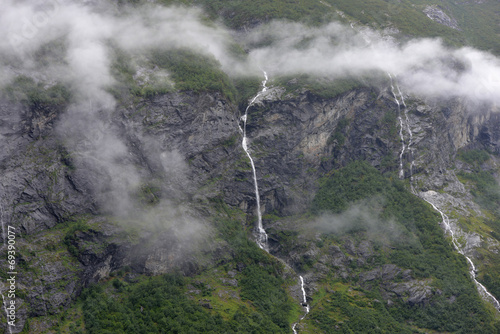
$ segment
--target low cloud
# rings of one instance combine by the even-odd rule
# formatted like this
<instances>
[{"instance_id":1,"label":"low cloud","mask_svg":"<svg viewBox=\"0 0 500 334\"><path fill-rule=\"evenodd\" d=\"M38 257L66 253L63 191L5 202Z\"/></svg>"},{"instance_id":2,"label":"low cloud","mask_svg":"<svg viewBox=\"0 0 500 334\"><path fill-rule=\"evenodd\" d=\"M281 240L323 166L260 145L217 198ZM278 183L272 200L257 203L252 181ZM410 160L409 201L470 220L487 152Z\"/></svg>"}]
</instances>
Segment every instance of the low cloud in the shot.
<instances>
[{"instance_id":1,"label":"low cloud","mask_svg":"<svg viewBox=\"0 0 500 334\"><path fill-rule=\"evenodd\" d=\"M59 81L71 87L74 94L73 102L59 119L58 132L79 163L104 181L93 186L108 209L116 213L129 213L134 193L143 181L143 175L132 158L130 150L113 120L116 103L108 88L116 83L112 73L113 48L118 48L135 59L143 59L152 48L188 48L213 56L221 63L223 70L232 76L261 75L260 68L264 69L273 77L284 75L307 74L335 79L376 73L381 76L394 75L405 93L415 94L425 98L441 98L460 97L476 103L500 103L500 60L491 54L468 47L454 49L447 47L438 39L418 39L400 44L370 29L357 30L334 22L320 27L310 27L297 23L272 21L247 33L235 34L218 24L204 22L201 10L179 7L163 7L151 4L133 8L119 7L111 2L99 2L98 7L68 0L4 0L0 14L0 34L5 37L0 40L0 87L4 87L18 75L28 75L49 86ZM175 147L155 147L149 144L151 160L163 167L167 186L177 189L186 188L185 160ZM348 228L352 222L360 222L369 230L375 230L380 226L387 226L371 214L355 206L343 215L325 216L318 220L318 227L332 231ZM227 50L237 37L249 51L247 57L235 57ZM40 52L50 42L55 55L47 51L46 62L40 63ZM160 78L168 81L168 73L161 72Z\"/></svg>"},{"instance_id":2,"label":"low cloud","mask_svg":"<svg viewBox=\"0 0 500 334\"><path fill-rule=\"evenodd\" d=\"M397 223L392 219L384 219L380 218L384 201L382 197L375 197L370 199L359 201L353 204L346 210L338 214L325 213L319 216L310 226L325 233L333 233L339 235L362 232L367 234L372 239L376 239L380 241L400 240L409 238L409 233L404 227Z\"/></svg>"},{"instance_id":3,"label":"low cloud","mask_svg":"<svg viewBox=\"0 0 500 334\"><path fill-rule=\"evenodd\" d=\"M406 93L414 94L426 98L441 98L462 97L472 102L487 103L500 103L500 62L498 58L488 53L469 47L454 49L446 47L440 39L417 39L401 44L396 44L393 40L368 29L358 30L334 22L318 28L309 27L296 23L274 22L257 29L250 33L247 39L247 44L255 46L248 55L251 61L265 68L273 76L304 73L323 77L327 76L333 79L352 76L361 76L377 73L381 75L391 74L397 77L400 84Z\"/></svg>"}]
</instances>

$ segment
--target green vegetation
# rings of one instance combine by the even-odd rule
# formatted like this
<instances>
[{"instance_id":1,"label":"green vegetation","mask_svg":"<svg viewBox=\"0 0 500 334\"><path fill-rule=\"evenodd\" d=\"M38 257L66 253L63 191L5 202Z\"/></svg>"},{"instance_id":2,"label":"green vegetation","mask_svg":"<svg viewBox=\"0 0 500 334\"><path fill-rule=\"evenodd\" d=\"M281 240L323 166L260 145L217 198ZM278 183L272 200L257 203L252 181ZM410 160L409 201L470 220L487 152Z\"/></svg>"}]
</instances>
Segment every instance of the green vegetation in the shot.
<instances>
[{"instance_id":1,"label":"green vegetation","mask_svg":"<svg viewBox=\"0 0 500 334\"><path fill-rule=\"evenodd\" d=\"M285 19L293 21L300 21L307 22L311 24L317 24L328 21L337 15L335 11L318 1L304 0L297 1L287 0L268 1L264 0L258 0L250 2L243 0L209 0L204 2L204 6L208 13L210 13L214 19L221 15L224 19L226 24L232 28L240 28L244 26L251 26L258 22L265 22L274 19Z\"/></svg>"},{"instance_id":2,"label":"green vegetation","mask_svg":"<svg viewBox=\"0 0 500 334\"><path fill-rule=\"evenodd\" d=\"M132 57L124 51L115 46L111 47L111 73L116 81L114 85L108 88L109 92L114 95L116 99L123 99L130 95L144 98L148 98L174 91L173 85L166 73L162 73L161 71L153 70L154 65L147 63L142 63L136 66ZM141 76L137 72L137 66L142 67Z\"/></svg>"},{"instance_id":3,"label":"green vegetation","mask_svg":"<svg viewBox=\"0 0 500 334\"><path fill-rule=\"evenodd\" d=\"M34 52L33 58L39 66L44 67L48 67L53 64L63 64L66 62L67 44L63 38L59 38L51 41L44 44L38 49Z\"/></svg>"},{"instance_id":4,"label":"green vegetation","mask_svg":"<svg viewBox=\"0 0 500 334\"><path fill-rule=\"evenodd\" d=\"M232 102L246 104L249 97L255 95L259 88L260 79L256 77L230 79L222 70L218 61L213 57L188 49L181 49L167 50L157 49L151 52L149 62L134 65L134 61L130 55L115 47L112 51L112 59L111 72L117 83L107 89L118 99L122 99L130 95L145 98L149 98L176 90L183 91L192 91L196 93L205 92L220 92ZM137 65L143 69L138 74Z\"/></svg>"},{"instance_id":5,"label":"green vegetation","mask_svg":"<svg viewBox=\"0 0 500 334\"><path fill-rule=\"evenodd\" d=\"M463 161L477 168L482 164L490 159L489 153L483 150L460 150L457 155L458 158Z\"/></svg>"},{"instance_id":6,"label":"green vegetation","mask_svg":"<svg viewBox=\"0 0 500 334\"><path fill-rule=\"evenodd\" d=\"M60 83L47 87L42 82L36 82L32 78L24 76L17 76L10 85L5 88L5 93L9 99L25 104L32 109L41 110L60 110L66 107L71 99L71 91L64 85Z\"/></svg>"},{"instance_id":7,"label":"green vegetation","mask_svg":"<svg viewBox=\"0 0 500 334\"><path fill-rule=\"evenodd\" d=\"M311 318L324 333L415 333L403 324L396 321L388 312L383 304L379 301L373 301L381 298L376 293L357 288L358 294L350 294L344 289L335 291L317 305L318 310L311 314ZM350 319L356 319L356 321L347 321ZM358 298L361 294L363 298Z\"/></svg>"},{"instance_id":8,"label":"green vegetation","mask_svg":"<svg viewBox=\"0 0 500 334\"><path fill-rule=\"evenodd\" d=\"M116 278L103 285L96 285L86 290L82 295L86 333L244 333L280 333L289 332L288 328L282 329L270 320L270 317L266 314L241 305L230 319L225 319L215 310L209 310L187 296L186 291L191 280L175 274L153 277L141 277L137 283L128 283L121 278ZM206 297L211 294L211 289L206 291L201 297Z\"/></svg>"},{"instance_id":9,"label":"green vegetation","mask_svg":"<svg viewBox=\"0 0 500 334\"><path fill-rule=\"evenodd\" d=\"M113 280L113 285L118 292L126 290L126 294L120 294L119 299L106 295L102 287L96 286L90 288L81 296L84 301L83 311L87 333L220 333L228 332L229 325L219 316L214 316L192 301L188 299L184 293L185 281L180 275L167 275L162 277L154 277L132 286L127 286L118 279Z\"/></svg>"},{"instance_id":10,"label":"green vegetation","mask_svg":"<svg viewBox=\"0 0 500 334\"><path fill-rule=\"evenodd\" d=\"M233 84L227 75L221 70L220 65L216 59L210 56L200 54L187 49L176 49L174 50L156 50L151 53L151 59L154 64L169 71L177 89L181 91L206 92L220 92L230 100L234 102L237 94Z\"/></svg>"},{"instance_id":11,"label":"green vegetation","mask_svg":"<svg viewBox=\"0 0 500 334\"><path fill-rule=\"evenodd\" d=\"M262 78L256 77L247 77L243 78L235 78L234 81L235 88L238 94L238 102L240 110L244 110L247 106L250 98L256 95L260 88Z\"/></svg>"},{"instance_id":12,"label":"green vegetation","mask_svg":"<svg viewBox=\"0 0 500 334\"><path fill-rule=\"evenodd\" d=\"M325 99L332 98L356 88L367 86L361 81L353 78L343 78L335 79L314 77L307 74L300 74L298 75L290 75L282 77L276 79L276 84L285 87L288 93L296 94L304 89L310 90L311 92L320 97Z\"/></svg>"},{"instance_id":13,"label":"green vegetation","mask_svg":"<svg viewBox=\"0 0 500 334\"><path fill-rule=\"evenodd\" d=\"M273 19L287 19L293 21L300 21L313 25L318 25L333 19L342 20L335 10L342 10L350 19L375 28L395 27L400 31L402 36L425 37L438 37L443 39L450 45L470 45L500 53L500 42L497 37L500 32L498 15L494 14L500 10L500 3L493 1L485 1L481 3L459 3L449 0L437 2L433 0L404 0L400 1L368 0L334 0L314 1L310 0L292 1L288 0L248 2L241 0L210 0L205 2L204 8L215 17L221 13L229 27L237 28L249 25L256 21L267 21ZM425 5L439 4L448 14L454 15L463 30L459 31L430 20L423 12Z\"/></svg>"},{"instance_id":14,"label":"green vegetation","mask_svg":"<svg viewBox=\"0 0 500 334\"><path fill-rule=\"evenodd\" d=\"M472 282L467 276L468 268L464 258L455 253L451 245L444 237L441 229L438 224L440 217L430 206L406 190L403 184L398 180L391 180L365 162L354 162L322 179L319 191L313 201L312 212L316 214L329 212L339 214L346 211L357 201L372 198L365 211L375 216L376 226L363 215L346 224L346 229L337 232L337 236L345 236L356 239L367 239L380 243L373 235L378 230L384 230L384 225L393 220L397 225L392 228L398 231L392 238L382 240L383 250L371 265L365 264L362 270L368 270L374 266L386 263L396 264L400 268L411 269L415 278L429 281L434 289L439 292L431 297L432 302L424 307L412 306L401 301L392 307L386 308L376 304L367 309L356 307L343 309L346 319L336 323L338 328L349 329L356 333L364 333L369 328L378 328L381 321L389 325L394 323L394 319L398 322L413 324L420 328L436 330L469 333L495 332L493 325L494 319L481 300ZM320 328L332 328L333 319L327 313L344 306L347 300L342 295L336 295L336 299L314 315ZM377 294L381 292L377 286L369 292ZM452 304L448 301L453 295L456 299ZM333 328L328 333L343 332ZM358 270L356 265L353 269Z\"/></svg>"},{"instance_id":15,"label":"green vegetation","mask_svg":"<svg viewBox=\"0 0 500 334\"><path fill-rule=\"evenodd\" d=\"M499 210L500 206L500 188L495 178L490 172L481 170L470 173L462 172L457 173L457 175L461 180L465 182L470 181L473 185L473 189L472 187L471 192L474 197L476 202L480 205L487 210L494 212L498 215L500 214Z\"/></svg>"},{"instance_id":16,"label":"green vegetation","mask_svg":"<svg viewBox=\"0 0 500 334\"><path fill-rule=\"evenodd\" d=\"M288 0L278 0L272 1L258 0L251 3L243 0L205 0L202 4L194 0L161 0L164 5L180 4L187 5L201 5L213 20L217 20L221 16L229 27L239 29L252 26L275 19L280 19L303 22L310 25L319 25L336 20L344 21L348 19L379 29L394 27L400 31L400 37L436 37L441 38L448 44L455 46L470 45L500 54L500 41L497 37L500 33L500 20L497 14L500 9L500 3L491 0L479 2L458 2L450 0L338 0L325 0L321 1L305 0L294 1ZM431 20L422 12L427 5L439 5L447 14L452 16L456 19L461 30L456 30ZM339 16L337 10L341 11L346 15L346 19ZM139 0L129 0L128 2L139 2Z\"/></svg>"},{"instance_id":17,"label":"green vegetation","mask_svg":"<svg viewBox=\"0 0 500 334\"><path fill-rule=\"evenodd\" d=\"M160 202L161 194L161 188L156 184L152 182L149 182L144 184L139 188L136 196L139 203L144 206L152 206L156 205Z\"/></svg>"},{"instance_id":18,"label":"green vegetation","mask_svg":"<svg viewBox=\"0 0 500 334\"><path fill-rule=\"evenodd\" d=\"M78 257L79 253L79 249L75 246L76 240L77 242L76 232L81 231L86 231L90 228L87 224L85 219L81 218L77 218L68 221L65 235L63 241L63 243L67 246L68 250L73 256Z\"/></svg>"},{"instance_id":19,"label":"green vegetation","mask_svg":"<svg viewBox=\"0 0 500 334\"><path fill-rule=\"evenodd\" d=\"M242 216L238 210L231 209L216 197L211 201L219 213L215 222L219 232L216 242L223 239L231 247L233 255L229 261L223 260L216 268L209 269L195 277L189 278L176 274L153 277L138 277L131 279L128 273L121 271L112 273L113 279L103 284L97 285L85 290L80 301L87 333L290 333L290 317L294 303L284 289L285 283L282 277L283 265L263 251L249 238L240 221L234 218ZM240 268L236 278L238 283L236 287L221 286L214 277L234 267ZM239 299L227 300L223 298L224 290L229 290L240 295ZM193 287L199 290L198 294L192 294ZM75 227L70 231L79 229Z\"/></svg>"},{"instance_id":20,"label":"green vegetation","mask_svg":"<svg viewBox=\"0 0 500 334\"><path fill-rule=\"evenodd\" d=\"M470 164L473 168L471 172L466 172L462 171L456 174L460 180L470 188L470 192L474 197L474 201L480 205L482 209L486 212L487 218L480 217L478 218L471 217L459 219L460 222L470 228L476 229L481 228L483 233L488 233L495 239L500 240L500 187L496 179L490 171L481 170L480 166L489 160L489 155L486 151L473 150L460 152L458 155L460 159ZM479 279L496 298L500 298L500 260L497 255L483 249L478 249L480 254Z\"/></svg>"}]
</instances>

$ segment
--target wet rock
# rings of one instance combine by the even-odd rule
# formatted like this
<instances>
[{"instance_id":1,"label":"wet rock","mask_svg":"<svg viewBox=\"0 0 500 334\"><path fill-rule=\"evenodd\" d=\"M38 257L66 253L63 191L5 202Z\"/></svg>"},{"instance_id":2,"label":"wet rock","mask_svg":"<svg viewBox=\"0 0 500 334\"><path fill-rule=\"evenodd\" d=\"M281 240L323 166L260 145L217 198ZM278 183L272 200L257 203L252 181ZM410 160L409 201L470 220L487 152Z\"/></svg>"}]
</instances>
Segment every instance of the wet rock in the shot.
<instances>
[{"instance_id":1,"label":"wet rock","mask_svg":"<svg viewBox=\"0 0 500 334\"><path fill-rule=\"evenodd\" d=\"M418 281L420 280L413 280L405 283L392 283L385 285L385 289L389 292L388 297L392 294L403 299L407 303L411 305L424 305L429 303L431 298L433 294L433 290L430 284L429 280Z\"/></svg>"},{"instance_id":2,"label":"wet rock","mask_svg":"<svg viewBox=\"0 0 500 334\"><path fill-rule=\"evenodd\" d=\"M455 18L451 17L445 13L441 7L436 5L431 5L433 6L426 6L424 10L423 11L430 19L441 24L459 31L461 30L459 27L457 22Z\"/></svg>"},{"instance_id":3,"label":"wet rock","mask_svg":"<svg viewBox=\"0 0 500 334\"><path fill-rule=\"evenodd\" d=\"M340 267L346 264L347 257L346 259L346 257L340 248L341 247L335 246L331 246L329 249L329 254L332 260L330 264L336 267Z\"/></svg>"},{"instance_id":4,"label":"wet rock","mask_svg":"<svg viewBox=\"0 0 500 334\"><path fill-rule=\"evenodd\" d=\"M236 287L238 286L238 281L235 279L231 279L221 278L220 280L222 281L223 285L231 286Z\"/></svg>"},{"instance_id":5,"label":"wet rock","mask_svg":"<svg viewBox=\"0 0 500 334\"><path fill-rule=\"evenodd\" d=\"M142 230L130 241L125 228L93 218L111 214L105 204L112 193L104 191L110 186L111 175L88 159L83 159L62 144L54 129L61 110L32 110L0 100L0 186L3 222L11 222L20 231L18 243L35 255L23 252L23 263L41 269L38 276L27 273L20 278L26 293L25 317L56 313L70 304L85 286L108 277L112 271L128 265L133 273L160 274L177 270L186 275L195 275L204 264L190 249L195 242L183 242L182 233L173 228L160 228L161 232ZM248 140L254 153L264 214L274 212L282 216L303 213L310 205L318 188L317 178L354 160L364 160L381 169L394 170L395 166L381 167L386 156L396 161L401 146L382 125L385 112L396 112L395 104L387 89L356 88L332 98L321 98L304 89L291 96L276 88L271 90L249 109ZM109 115L106 130L117 132L128 154L119 164L137 169L140 180L157 180L161 188L158 194L148 194L143 204L154 206L155 201L189 202L200 206L214 199L221 200L229 206L243 208L251 224L256 206L251 171L242 152L238 125L240 112L218 93L185 93L164 94L129 105L121 105ZM493 152L500 153L500 115L489 110L471 115L462 101L427 102L412 96L414 100L408 108L409 121L414 134L412 146L416 151L414 183L420 193L428 193L445 207L450 206L461 213L478 210L472 203L472 197L450 169L456 159L457 150L466 147L483 147ZM369 240L356 244L348 238L339 246L331 246L325 254L318 248L284 250L275 245L276 253L293 267L305 258L314 262L320 279L330 265L337 267L337 275L347 280L353 271L347 266L352 260L365 265L375 252ZM409 272L389 264L358 275L362 283L370 283L381 280L391 301L397 296L415 304L426 304L433 292L426 283L417 283ZM76 232L69 240L56 227L64 227L70 217L90 217L90 229ZM484 243L498 252L499 244L474 234L463 234L466 240L466 253L471 254ZM231 251L227 245L208 250L218 261ZM228 272L228 285L234 287L235 275L246 267L240 262L235 271ZM208 209L202 214L189 212L188 217L202 221L212 212ZM338 130L344 138L343 144L331 138ZM344 130L338 127L340 119L347 121ZM30 243L23 243L22 235L30 236ZM404 283L391 284L399 276ZM313 275L307 283L314 289ZM405 167L409 161L409 155L404 155ZM458 234L457 224L451 221ZM457 169L471 167L457 165ZM441 196L442 188L448 194Z\"/></svg>"},{"instance_id":6,"label":"wet rock","mask_svg":"<svg viewBox=\"0 0 500 334\"><path fill-rule=\"evenodd\" d=\"M358 247L358 255L365 259L367 259L372 256L373 256L373 250L372 246L370 242L366 240L365 240L361 242L360 243Z\"/></svg>"},{"instance_id":7,"label":"wet rock","mask_svg":"<svg viewBox=\"0 0 500 334\"><path fill-rule=\"evenodd\" d=\"M370 271L362 273L359 276L360 280L363 282L372 281L381 278L381 270L378 268L377 268Z\"/></svg>"},{"instance_id":8,"label":"wet rock","mask_svg":"<svg viewBox=\"0 0 500 334\"><path fill-rule=\"evenodd\" d=\"M394 280L394 279L401 271L396 265L392 264L385 264L387 265L383 265L381 271L381 275L383 280Z\"/></svg>"},{"instance_id":9,"label":"wet rock","mask_svg":"<svg viewBox=\"0 0 500 334\"><path fill-rule=\"evenodd\" d=\"M357 253L356 248L352 240L351 239L347 239L344 244L344 248L345 248L347 253L352 256L355 256Z\"/></svg>"}]
</instances>

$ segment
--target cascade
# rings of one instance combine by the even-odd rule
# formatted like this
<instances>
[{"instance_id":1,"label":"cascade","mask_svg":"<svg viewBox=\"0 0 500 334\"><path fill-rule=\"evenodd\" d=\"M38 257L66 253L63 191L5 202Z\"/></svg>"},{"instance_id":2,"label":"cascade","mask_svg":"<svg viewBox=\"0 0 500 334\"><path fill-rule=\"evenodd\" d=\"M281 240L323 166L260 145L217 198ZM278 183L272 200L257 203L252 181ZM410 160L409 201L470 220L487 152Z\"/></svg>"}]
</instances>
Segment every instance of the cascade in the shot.
<instances>
[{"instance_id":1,"label":"cascade","mask_svg":"<svg viewBox=\"0 0 500 334\"><path fill-rule=\"evenodd\" d=\"M304 285L304 280L302 276L299 276L301 283L301 288L303 296L303 306L304 306L306 310L306 314L309 313L309 307L307 303L307 299L305 290Z\"/></svg>"},{"instance_id":2,"label":"cascade","mask_svg":"<svg viewBox=\"0 0 500 334\"><path fill-rule=\"evenodd\" d=\"M404 112L406 125L406 129L408 133L409 137L409 140L407 148L410 154L410 180L412 180L413 176L414 161L413 154L413 146L412 148L413 140L413 134L410 127L410 123L409 120L407 107L402 93L396 80L396 87L400 96L402 103L404 107Z\"/></svg>"},{"instance_id":3,"label":"cascade","mask_svg":"<svg viewBox=\"0 0 500 334\"><path fill-rule=\"evenodd\" d=\"M267 234L264 229L262 223L262 216L260 204L260 196L259 192L255 165L248 146L248 139L246 135L246 127L248 116L248 110L255 102L267 89L266 84L268 80L267 72L263 71L265 79L262 82L262 90L252 99L248 105L245 110L245 114L240 118L243 123L243 128L239 124L239 128L243 135L242 146L245 152L249 159L252 169L255 192L256 201L257 205L257 218L258 218L256 230L256 242L261 249L268 251L268 238Z\"/></svg>"},{"instance_id":4,"label":"cascade","mask_svg":"<svg viewBox=\"0 0 500 334\"><path fill-rule=\"evenodd\" d=\"M267 73L263 71L265 79L262 82L262 89L250 102L246 108L244 114L240 119L244 126L239 125L239 128L243 136L242 142L242 146L251 163L257 206L257 216L258 218L256 232L256 244L262 249L268 252L268 237L262 225L262 216L260 202L260 197L255 165L248 146L248 139L246 133L246 128L248 117L248 110L262 94L269 88L266 86L268 79ZM303 299L302 305L305 309L305 313L298 322L293 324L292 329L294 333L297 333L295 328L300 321L304 319L309 312L309 307L307 303L304 280L302 276L299 276L300 280Z\"/></svg>"},{"instance_id":5,"label":"cascade","mask_svg":"<svg viewBox=\"0 0 500 334\"><path fill-rule=\"evenodd\" d=\"M303 276L299 276L301 285L301 289L303 298L302 306L303 306L305 310L305 314L301 317L299 321L293 324L292 329L294 333L295 334L297 334L296 327L300 321L301 321L306 317L309 312L310 311L309 306L307 303L307 298L304 286L305 286Z\"/></svg>"},{"instance_id":6,"label":"cascade","mask_svg":"<svg viewBox=\"0 0 500 334\"><path fill-rule=\"evenodd\" d=\"M409 138L408 149L410 153L411 164L410 171L410 186L413 193L431 205L434 209L440 213L445 230L447 232L451 235L453 246L457 252L466 258L469 265L470 271L469 273L475 284L480 295L485 299L489 300L500 313L500 303L476 278L476 269L474 264L470 257L467 256L462 250L459 245L452 228L447 215L443 212L432 202L423 196L417 193L413 186L413 172L414 160L412 142L413 144L413 134L409 125L409 120L407 112L407 107L405 103L403 95L397 83L396 84L397 89L404 107L404 111L406 124L406 131L408 132ZM391 78L391 89L398 106L398 112L400 109L400 105L394 92L391 75L389 74ZM401 130L403 126L400 118ZM401 162L402 153L400 154L400 160ZM400 171L400 179L401 177L401 169ZM403 144L403 151L404 149L404 142ZM399 136L403 139L402 135Z\"/></svg>"},{"instance_id":7,"label":"cascade","mask_svg":"<svg viewBox=\"0 0 500 334\"><path fill-rule=\"evenodd\" d=\"M403 121L401 116L400 103L394 91L393 81L392 77L390 73L388 73L389 77L390 77L391 87L391 91L395 101L398 107L398 120L400 124L400 127L399 134L402 145L402 147L401 151L399 155L399 178L402 179L404 178L403 161L403 156L406 148L403 133Z\"/></svg>"},{"instance_id":8,"label":"cascade","mask_svg":"<svg viewBox=\"0 0 500 334\"><path fill-rule=\"evenodd\" d=\"M489 300L500 313L500 303L476 278L476 270L475 266L470 257L469 257L463 252L459 246L458 242L451 227L448 216L441 211L437 206L427 199L422 196L419 196L432 206L435 210L439 212L442 218L443 223L445 227L445 231L450 233L452 239L452 243L457 252L462 255L466 258L470 268L470 272L469 273L477 287L478 291L483 298Z\"/></svg>"}]
</instances>

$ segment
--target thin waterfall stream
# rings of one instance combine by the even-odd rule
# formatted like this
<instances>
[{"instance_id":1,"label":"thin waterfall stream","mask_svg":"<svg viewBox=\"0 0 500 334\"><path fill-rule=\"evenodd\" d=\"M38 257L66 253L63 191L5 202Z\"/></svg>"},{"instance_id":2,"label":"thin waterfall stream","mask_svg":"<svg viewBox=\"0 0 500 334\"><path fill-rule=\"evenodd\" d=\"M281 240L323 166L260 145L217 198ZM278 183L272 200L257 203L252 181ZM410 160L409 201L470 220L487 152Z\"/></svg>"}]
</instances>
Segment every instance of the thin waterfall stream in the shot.
<instances>
[{"instance_id":1,"label":"thin waterfall stream","mask_svg":"<svg viewBox=\"0 0 500 334\"><path fill-rule=\"evenodd\" d=\"M267 72L263 71L265 78L262 82L262 88L256 96L252 99L248 105L245 110L245 114L240 118L243 123L243 128L239 124L240 131L243 133L242 146L245 152L249 159L252 168L255 193L257 208L257 218L258 218L256 230L256 242L261 249L268 251L268 237L263 227L262 220L262 216L260 202L260 197L257 178L255 165L248 146L248 139L246 133L246 128L248 117L248 110L255 102L267 89L266 84L268 80Z\"/></svg>"},{"instance_id":2,"label":"thin waterfall stream","mask_svg":"<svg viewBox=\"0 0 500 334\"><path fill-rule=\"evenodd\" d=\"M431 205L435 210L439 212L442 218L443 225L445 226L445 231L449 232L452 238L452 243L457 252L462 255L466 258L469 265L470 269L469 273L477 287L478 291L483 298L489 300L500 313L500 303L476 278L476 269L474 264L470 257L467 256L461 249L456 238L453 230L451 227L448 216L441 211L436 205L429 200L423 196L418 196Z\"/></svg>"},{"instance_id":3,"label":"thin waterfall stream","mask_svg":"<svg viewBox=\"0 0 500 334\"><path fill-rule=\"evenodd\" d=\"M292 329L294 333L295 334L297 334L296 326L306 317L310 310L309 306L307 303L307 298L305 289L305 285L304 281L303 276L299 276L301 285L301 288L303 300L301 304L304 308L305 309L305 313L300 319L300 320L292 325Z\"/></svg>"},{"instance_id":4,"label":"thin waterfall stream","mask_svg":"<svg viewBox=\"0 0 500 334\"><path fill-rule=\"evenodd\" d=\"M400 126L399 134L402 145L402 147L401 151L399 155L399 178L402 179L404 178L403 160L403 156L406 148L403 133L403 121L401 116L401 112L400 103L395 93L393 84L393 80L392 76L389 72L388 74L390 78L391 86L391 91L398 108L398 119Z\"/></svg>"},{"instance_id":5,"label":"thin waterfall stream","mask_svg":"<svg viewBox=\"0 0 500 334\"><path fill-rule=\"evenodd\" d=\"M466 255L459 245L454 232L451 226L448 216L423 194L418 194L413 185L413 175L414 159L412 143L413 145L413 134L410 127L406 104L402 93L396 81L396 87L404 108L406 128L409 138L409 142L407 147L405 147L404 137L402 133L403 127L402 118L399 116L400 126L400 136L402 143L402 148L400 156L400 168L399 175L401 179L404 174L402 163L402 157L406 148L410 152L410 186L413 193L431 205L434 209L440 213L444 227L446 232L450 234L452 239L452 244L456 251L467 259L470 269L469 273L475 284L480 295L486 300L490 301L496 309L500 312L500 302L488 291L484 285L477 281L476 277L477 275L475 266L471 258ZM398 107L398 111L400 115L400 104L394 90L392 75L388 74L391 79L391 90Z\"/></svg>"},{"instance_id":6,"label":"thin waterfall stream","mask_svg":"<svg viewBox=\"0 0 500 334\"><path fill-rule=\"evenodd\" d=\"M259 247L269 253L268 240L268 236L263 226L262 219L262 215L260 203L260 196L255 164L250 152L246 130L248 118L248 110L268 88L266 85L268 80L268 76L266 72L262 70L265 78L262 82L262 88L254 98L250 102L246 108L244 114L240 119L244 126L238 125L243 137L242 142L242 146L249 159L251 165L254 184L257 207L257 213L256 242ZM307 303L307 298L305 288L305 284L303 276L299 275L302 295L302 300L301 305L305 308L305 313L297 322L292 325L292 329L294 333L297 333L296 328L297 324L305 318L310 311L309 306Z\"/></svg>"}]
</instances>

